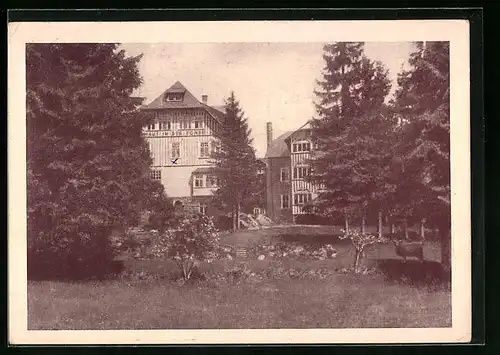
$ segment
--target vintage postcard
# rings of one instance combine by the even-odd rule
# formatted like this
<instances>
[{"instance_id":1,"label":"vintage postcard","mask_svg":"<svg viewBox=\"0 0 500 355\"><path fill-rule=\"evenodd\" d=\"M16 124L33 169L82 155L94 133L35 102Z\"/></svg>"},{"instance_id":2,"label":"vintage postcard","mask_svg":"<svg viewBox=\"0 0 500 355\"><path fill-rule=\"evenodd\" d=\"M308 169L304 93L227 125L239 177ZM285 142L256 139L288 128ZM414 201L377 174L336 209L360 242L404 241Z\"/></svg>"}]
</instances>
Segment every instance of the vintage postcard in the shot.
<instances>
[{"instance_id":1,"label":"vintage postcard","mask_svg":"<svg viewBox=\"0 0 500 355\"><path fill-rule=\"evenodd\" d=\"M471 252L469 110L469 23L461 20L363 21L107 22L10 22L8 32L8 132L9 213L8 252L9 341L13 344L62 344L417 343L468 342L471 338Z\"/></svg>"}]
</instances>

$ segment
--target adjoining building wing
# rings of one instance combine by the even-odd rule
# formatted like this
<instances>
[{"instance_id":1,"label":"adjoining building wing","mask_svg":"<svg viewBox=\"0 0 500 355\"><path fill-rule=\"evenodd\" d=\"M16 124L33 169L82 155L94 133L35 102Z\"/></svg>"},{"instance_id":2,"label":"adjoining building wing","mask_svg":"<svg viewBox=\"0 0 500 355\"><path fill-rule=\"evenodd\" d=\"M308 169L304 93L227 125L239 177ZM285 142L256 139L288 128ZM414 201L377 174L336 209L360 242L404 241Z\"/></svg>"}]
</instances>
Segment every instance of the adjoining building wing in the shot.
<instances>
[{"instance_id":1,"label":"adjoining building wing","mask_svg":"<svg viewBox=\"0 0 500 355\"><path fill-rule=\"evenodd\" d=\"M290 137L290 135L294 133L294 131L288 131L279 136L275 139L273 139L268 147L265 155L265 159L273 158L286 157L290 157L290 150L286 143L286 139Z\"/></svg>"},{"instance_id":2,"label":"adjoining building wing","mask_svg":"<svg viewBox=\"0 0 500 355\"><path fill-rule=\"evenodd\" d=\"M316 197L316 189L314 185L307 181L307 177L311 172L309 164L310 155L314 147L311 141L311 126L309 121L296 130L287 132L281 135L277 139L272 139L272 127L270 123L267 124L268 146L265 157L267 165L266 182L267 206L268 216L277 222L293 223L298 215L303 214L303 206Z\"/></svg>"}]
</instances>

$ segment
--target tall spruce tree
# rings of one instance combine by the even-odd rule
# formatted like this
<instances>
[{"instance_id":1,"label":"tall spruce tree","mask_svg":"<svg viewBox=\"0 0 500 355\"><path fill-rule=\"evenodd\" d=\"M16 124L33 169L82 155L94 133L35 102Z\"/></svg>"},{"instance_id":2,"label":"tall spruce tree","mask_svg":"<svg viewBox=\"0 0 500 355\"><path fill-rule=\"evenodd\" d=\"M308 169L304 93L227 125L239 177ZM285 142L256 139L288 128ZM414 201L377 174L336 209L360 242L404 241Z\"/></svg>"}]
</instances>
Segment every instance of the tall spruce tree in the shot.
<instances>
[{"instance_id":1,"label":"tall spruce tree","mask_svg":"<svg viewBox=\"0 0 500 355\"><path fill-rule=\"evenodd\" d=\"M390 133L393 125L384 102L390 88L390 82L387 76L387 71L380 63L369 60L364 54L364 43L341 42L324 45L324 54L325 66L322 80L318 81L319 89L315 92L319 99L317 106L318 119L312 120L312 136L318 148L311 161L312 167L311 181L324 187L314 204L324 213L334 215L342 214L346 217L364 217L373 209L380 209L383 205L386 169L390 158Z\"/></svg>"},{"instance_id":2,"label":"tall spruce tree","mask_svg":"<svg viewBox=\"0 0 500 355\"><path fill-rule=\"evenodd\" d=\"M449 42L417 42L409 60L410 68L400 73L398 79L399 87L395 94L394 107L396 112L402 120L402 124L398 147L401 184L396 192L395 202L410 213L424 217L430 224L439 227L442 245L442 263L446 268L450 268L450 231L451 221L450 188L450 117Z\"/></svg>"},{"instance_id":3,"label":"tall spruce tree","mask_svg":"<svg viewBox=\"0 0 500 355\"><path fill-rule=\"evenodd\" d=\"M215 200L219 202L222 206L230 209L232 214L233 222L233 230L239 229L239 215L243 205L249 201L251 201L255 194L257 178L257 162L254 149L252 145L251 131L248 127L248 123L241 108L235 96L233 91L225 101L225 120L222 129L219 133L219 139L216 150L212 155L215 165L215 172L219 180L219 186L214 196Z\"/></svg>"},{"instance_id":4,"label":"tall spruce tree","mask_svg":"<svg viewBox=\"0 0 500 355\"><path fill-rule=\"evenodd\" d=\"M163 195L163 187L149 178L151 160L147 146L141 135L141 130L150 118L137 112L138 100L132 97L132 93L141 83L137 65L141 57L126 57L116 44L28 44L26 50L27 78L27 149L28 185L28 244L29 248L28 269L34 278L34 273L43 272L51 277L80 277L103 273L114 252L109 237L113 228L126 226L135 223L141 210Z\"/></svg>"}]
</instances>

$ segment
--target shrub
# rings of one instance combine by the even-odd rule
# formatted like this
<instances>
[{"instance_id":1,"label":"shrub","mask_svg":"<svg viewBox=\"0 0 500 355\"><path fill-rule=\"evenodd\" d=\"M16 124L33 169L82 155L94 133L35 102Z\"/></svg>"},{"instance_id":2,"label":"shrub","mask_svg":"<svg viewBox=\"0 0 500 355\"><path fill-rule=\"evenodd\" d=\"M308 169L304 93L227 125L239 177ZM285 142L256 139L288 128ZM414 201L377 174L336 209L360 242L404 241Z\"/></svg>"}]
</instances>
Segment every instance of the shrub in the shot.
<instances>
[{"instance_id":1,"label":"shrub","mask_svg":"<svg viewBox=\"0 0 500 355\"><path fill-rule=\"evenodd\" d=\"M225 271L225 275L228 281L232 283L239 283L240 281L248 279L252 274L252 272L248 265L245 263L240 263L230 268Z\"/></svg>"},{"instance_id":2,"label":"shrub","mask_svg":"<svg viewBox=\"0 0 500 355\"><path fill-rule=\"evenodd\" d=\"M212 218L202 215L196 215L189 218L182 219L177 228L168 230L158 236L152 250L153 255L159 257L173 259L180 269L184 280L189 280L200 261L215 259L219 250L219 233L215 226Z\"/></svg>"},{"instance_id":3,"label":"shrub","mask_svg":"<svg viewBox=\"0 0 500 355\"><path fill-rule=\"evenodd\" d=\"M28 249L28 279L49 280L55 279L68 280L81 280L94 278L101 279L120 273L123 269L123 265L113 259L117 252L115 246L111 243L109 237L110 233L108 229L90 228L85 231L75 228L74 234L70 237L65 237L61 234L56 238L40 238L37 240L33 240Z\"/></svg>"},{"instance_id":4,"label":"shrub","mask_svg":"<svg viewBox=\"0 0 500 355\"><path fill-rule=\"evenodd\" d=\"M223 215L219 215L216 220L215 225L218 230L223 231L227 231L232 230L232 218L231 216Z\"/></svg>"},{"instance_id":5,"label":"shrub","mask_svg":"<svg viewBox=\"0 0 500 355\"><path fill-rule=\"evenodd\" d=\"M333 218L327 217L317 214L300 214L295 217L295 223L297 224L308 225L335 225L341 223L343 223L343 220L338 221L340 220Z\"/></svg>"},{"instance_id":6,"label":"shrub","mask_svg":"<svg viewBox=\"0 0 500 355\"><path fill-rule=\"evenodd\" d=\"M338 238L343 239L349 239L353 245L355 249L355 258L353 268L354 272L358 274L358 268L363 257L366 246L378 243L387 243L389 240L385 237L380 236L376 235L366 234L362 234L361 232L354 230L350 230L348 231L344 231L343 235Z\"/></svg>"},{"instance_id":7,"label":"shrub","mask_svg":"<svg viewBox=\"0 0 500 355\"><path fill-rule=\"evenodd\" d=\"M267 258L280 260L284 258L291 259L316 260L323 260L336 257L337 253L332 244L320 245L303 245L299 243L291 242L279 242L279 243L268 245L258 245L252 252L253 255L263 255Z\"/></svg>"}]
</instances>

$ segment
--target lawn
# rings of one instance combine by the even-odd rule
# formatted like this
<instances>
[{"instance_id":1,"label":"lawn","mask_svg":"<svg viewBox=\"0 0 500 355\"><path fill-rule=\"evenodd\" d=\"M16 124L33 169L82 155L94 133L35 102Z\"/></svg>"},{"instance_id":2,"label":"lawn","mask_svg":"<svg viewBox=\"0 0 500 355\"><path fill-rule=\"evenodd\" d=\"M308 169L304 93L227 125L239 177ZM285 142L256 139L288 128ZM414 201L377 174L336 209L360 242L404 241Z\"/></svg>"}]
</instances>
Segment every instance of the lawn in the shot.
<instances>
[{"instance_id":1,"label":"lawn","mask_svg":"<svg viewBox=\"0 0 500 355\"><path fill-rule=\"evenodd\" d=\"M127 260L126 269L139 273L158 274L161 278L146 280L117 280L69 283L49 281L28 282L28 329L160 329L259 328L340 328L405 327L451 327L451 294L445 285L438 284L431 287L425 282L401 282L404 277L416 279L424 274L434 275L439 262L439 248L430 242L425 249L426 262L422 265L417 261L400 262L390 244L372 248L368 251L365 265L371 266L378 265L381 273L356 275L351 273L333 272L322 278L265 278L236 283L207 280L183 285L170 281L168 275L178 272L172 262L160 260ZM325 260L223 260L201 265L201 271L208 274L222 272L243 261L253 272L291 268L336 270L352 265L352 249L348 243L335 243L338 253L337 258ZM242 232L224 237L226 244L246 245L283 239L278 233L261 230ZM320 242L325 238L331 238L331 233L311 233L307 237L313 242ZM299 234L288 231L295 238Z\"/></svg>"},{"instance_id":2,"label":"lawn","mask_svg":"<svg viewBox=\"0 0 500 355\"><path fill-rule=\"evenodd\" d=\"M450 293L444 290L432 291L397 284L387 285L369 277L348 275L338 275L328 280L279 280L271 282L217 286L203 283L180 286L174 283L143 281L127 282L113 281L90 283L33 282L28 285L29 330L42 329L154 329L261 328L350 328L373 327L451 327Z\"/></svg>"}]
</instances>

